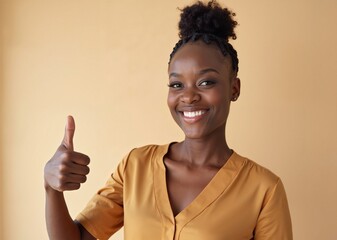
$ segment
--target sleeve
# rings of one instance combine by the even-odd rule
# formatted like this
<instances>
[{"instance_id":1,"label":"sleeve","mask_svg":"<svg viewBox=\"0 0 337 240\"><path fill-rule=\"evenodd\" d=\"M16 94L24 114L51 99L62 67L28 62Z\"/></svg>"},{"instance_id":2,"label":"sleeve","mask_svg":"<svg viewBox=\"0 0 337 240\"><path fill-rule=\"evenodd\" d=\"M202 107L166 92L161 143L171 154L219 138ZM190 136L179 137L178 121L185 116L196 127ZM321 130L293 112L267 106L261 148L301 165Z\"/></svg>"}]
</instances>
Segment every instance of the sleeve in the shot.
<instances>
[{"instance_id":1,"label":"sleeve","mask_svg":"<svg viewBox=\"0 0 337 240\"><path fill-rule=\"evenodd\" d=\"M263 206L263 207L258 218L257 224L255 230L255 240L268 240L272 239L277 240L293 240L292 231L292 227L290 214L286 194L282 182L279 178L272 192L268 195L267 193Z\"/></svg>"},{"instance_id":2,"label":"sleeve","mask_svg":"<svg viewBox=\"0 0 337 240\"><path fill-rule=\"evenodd\" d=\"M107 239L116 232L122 227L124 223L123 196L123 183L124 173L126 166L128 155L121 162L118 166L116 170L107 181L104 187L97 192L88 203L81 213L76 217L76 221L77 221L90 233L95 237L102 240Z\"/></svg>"}]
</instances>

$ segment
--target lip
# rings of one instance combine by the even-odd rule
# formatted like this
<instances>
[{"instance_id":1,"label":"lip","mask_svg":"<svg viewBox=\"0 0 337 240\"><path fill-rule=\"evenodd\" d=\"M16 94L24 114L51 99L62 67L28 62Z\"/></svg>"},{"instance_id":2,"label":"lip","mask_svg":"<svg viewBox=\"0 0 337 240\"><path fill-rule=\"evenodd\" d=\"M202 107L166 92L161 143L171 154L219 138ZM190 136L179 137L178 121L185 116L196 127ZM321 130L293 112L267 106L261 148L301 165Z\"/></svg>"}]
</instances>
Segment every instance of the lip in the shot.
<instances>
[{"instance_id":1,"label":"lip","mask_svg":"<svg viewBox=\"0 0 337 240\"><path fill-rule=\"evenodd\" d=\"M208 109L193 109L195 110L187 109L189 110L185 109L187 110L179 111L179 112L181 116L185 122L191 124L197 122L203 118L208 114Z\"/></svg>"}]
</instances>

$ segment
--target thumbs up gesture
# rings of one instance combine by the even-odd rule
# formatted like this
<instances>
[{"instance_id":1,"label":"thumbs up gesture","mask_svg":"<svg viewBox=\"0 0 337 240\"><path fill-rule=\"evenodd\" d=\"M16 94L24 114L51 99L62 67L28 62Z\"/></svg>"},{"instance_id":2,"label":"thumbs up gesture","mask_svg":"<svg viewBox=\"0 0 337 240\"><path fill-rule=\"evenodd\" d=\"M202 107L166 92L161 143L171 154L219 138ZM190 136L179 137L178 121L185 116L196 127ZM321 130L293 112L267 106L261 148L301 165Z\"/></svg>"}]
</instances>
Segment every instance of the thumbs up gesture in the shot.
<instances>
[{"instance_id":1,"label":"thumbs up gesture","mask_svg":"<svg viewBox=\"0 0 337 240\"><path fill-rule=\"evenodd\" d=\"M62 192L68 190L75 190L80 188L80 184L85 182L87 178L86 176L89 172L89 168L88 165L90 161L89 157L81 153L74 151L73 139L75 130L75 124L74 120L72 116L68 116L66 125L65 130L65 134L61 144L54 155L46 164L44 170L45 188L51 188L57 191Z\"/></svg>"}]
</instances>

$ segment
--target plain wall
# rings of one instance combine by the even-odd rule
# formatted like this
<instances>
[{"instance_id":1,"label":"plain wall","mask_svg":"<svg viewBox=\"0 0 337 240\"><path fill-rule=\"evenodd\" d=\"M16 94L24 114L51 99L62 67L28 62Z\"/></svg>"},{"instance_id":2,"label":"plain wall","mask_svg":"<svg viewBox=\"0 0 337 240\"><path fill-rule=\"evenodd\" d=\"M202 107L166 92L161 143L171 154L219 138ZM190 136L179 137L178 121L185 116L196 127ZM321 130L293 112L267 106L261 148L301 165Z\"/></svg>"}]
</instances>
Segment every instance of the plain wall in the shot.
<instances>
[{"instance_id":1,"label":"plain wall","mask_svg":"<svg viewBox=\"0 0 337 240\"><path fill-rule=\"evenodd\" d=\"M172 119L166 106L168 56L177 40L178 7L182 7L191 2L186 0L156 1L87 1L1 0L0 5L1 16L0 55L1 140L0 153L1 214L0 239L47 239L44 218L43 168L62 140L66 116L71 113L76 120L75 149L91 156L91 172L80 190L66 193L66 197L71 214L75 217L98 188L102 186L123 156L133 147L154 143L161 144L182 139L183 135ZM294 240L334 240L337 235L337 126L337 51L336 47L337 33L335 29L337 2L333 0L259 1L228 0L225 4L237 13L238 26L237 31L238 39L233 43L239 54L242 89L240 98L232 105L227 128L227 138L230 146L240 154L248 157L270 169L282 178L287 192L293 222ZM123 233L119 232L113 239L122 239Z\"/></svg>"},{"instance_id":2,"label":"plain wall","mask_svg":"<svg viewBox=\"0 0 337 240\"><path fill-rule=\"evenodd\" d=\"M2 114L4 100L2 92L3 92L3 88L2 85L4 80L3 73L3 58L4 60L3 53L3 46L2 42L3 38L1 32L2 34L2 24L3 20L2 15L3 17L2 11L1 4L0 7L0 239L3 239L3 202L3 188L4 184L3 179L3 174L2 170L3 164L3 155L4 157L3 150L3 137L4 137L2 133L3 123L2 119L3 113Z\"/></svg>"}]
</instances>

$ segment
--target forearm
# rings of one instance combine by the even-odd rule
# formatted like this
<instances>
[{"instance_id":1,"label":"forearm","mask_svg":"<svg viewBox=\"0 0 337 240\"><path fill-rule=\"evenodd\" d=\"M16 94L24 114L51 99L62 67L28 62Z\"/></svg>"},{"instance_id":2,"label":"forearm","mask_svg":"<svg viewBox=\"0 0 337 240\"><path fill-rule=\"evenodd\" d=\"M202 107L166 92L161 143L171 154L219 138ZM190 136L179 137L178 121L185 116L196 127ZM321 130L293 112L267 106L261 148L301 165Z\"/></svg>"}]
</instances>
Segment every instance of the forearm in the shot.
<instances>
[{"instance_id":1,"label":"forearm","mask_svg":"<svg viewBox=\"0 0 337 240\"><path fill-rule=\"evenodd\" d=\"M75 240L81 240L80 231L78 227L74 222L69 213L67 208L63 193L55 190L51 188L46 187L46 206L45 213L48 235L51 240L68 240L66 239Z\"/></svg>"}]
</instances>

